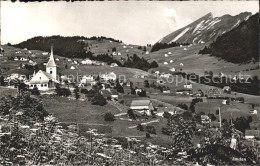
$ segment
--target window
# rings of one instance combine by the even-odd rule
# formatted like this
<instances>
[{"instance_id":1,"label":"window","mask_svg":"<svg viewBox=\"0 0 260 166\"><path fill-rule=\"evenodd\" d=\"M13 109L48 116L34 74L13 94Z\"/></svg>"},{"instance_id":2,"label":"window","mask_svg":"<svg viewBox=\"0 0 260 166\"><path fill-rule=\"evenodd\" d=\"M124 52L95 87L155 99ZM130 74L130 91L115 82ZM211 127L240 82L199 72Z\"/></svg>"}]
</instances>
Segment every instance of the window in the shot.
<instances>
[{"instance_id":1,"label":"window","mask_svg":"<svg viewBox=\"0 0 260 166\"><path fill-rule=\"evenodd\" d=\"M43 87L43 84L41 84L41 87Z\"/></svg>"},{"instance_id":2,"label":"window","mask_svg":"<svg viewBox=\"0 0 260 166\"><path fill-rule=\"evenodd\" d=\"M43 77L40 77L40 81L42 78Z\"/></svg>"},{"instance_id":3,"label":"window","mask_svg":"<svg viewBox=\"0 0 260 166\"><path fill-rule=\"evenodd\" d=\"M36 87L36 84L33 86Z\"/></svg>"},{"instance_id":4,"label":"window","mask_svg":"<svg viewBox=\"0 0 260 166\"><path fill-rule=\"evenodd\" d=\"M33 87L33 85L29 85L32 87Z\"/></svg>"},{"instance_id":5,"label":"window","mask_svg":"<svg viewBox=\"0 0 260 166\"><path fill-rule=\"evenodd\" d=\"M52 74L52 71L50 71L50 74Z\"/></svg>"},{"instance_id":6,"label":"window","mask_svg":"<svg viewBox=\"0 0 260 166\"><path fill-rule=\"evenodd\" d=\"M47 84L44 84L45 87L47 87Z\"/></svg>"}]
</instances>

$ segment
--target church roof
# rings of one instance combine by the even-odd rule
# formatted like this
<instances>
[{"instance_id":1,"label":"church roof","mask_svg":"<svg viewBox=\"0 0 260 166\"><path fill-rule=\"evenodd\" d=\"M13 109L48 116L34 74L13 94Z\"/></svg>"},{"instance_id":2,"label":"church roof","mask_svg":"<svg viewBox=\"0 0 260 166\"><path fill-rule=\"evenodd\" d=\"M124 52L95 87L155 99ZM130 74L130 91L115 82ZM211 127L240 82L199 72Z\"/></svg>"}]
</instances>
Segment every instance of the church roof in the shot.
<instances>
[{"instance_id":1,"label":"church roof","mask_svg":"<svg viewBox=\"0 0 260 166\"><path fill-rule=\"evenodd\" d=\"M35 74L41 73L45 75L49 80L48 81L46 80L37 80L39 79L35 80L33 79L34 77L30 80L30 83L33 84L38 84L47 83L51 80L56 83L59 83L59 81L53 78L52 79L52 75L44 71L40 70Z\"/></svg>"},{"instance_id":2,"label":"church roof","mask_svg":"<svg viewBox=\"0 0 260 166\"><path fill-rule=\"evenodd\" d=\"M48 63L47 62L46 67L56 67L56 64L54 60L53 51L53 47L51 47L51 53Z\"/></svg>"}]
</instances>

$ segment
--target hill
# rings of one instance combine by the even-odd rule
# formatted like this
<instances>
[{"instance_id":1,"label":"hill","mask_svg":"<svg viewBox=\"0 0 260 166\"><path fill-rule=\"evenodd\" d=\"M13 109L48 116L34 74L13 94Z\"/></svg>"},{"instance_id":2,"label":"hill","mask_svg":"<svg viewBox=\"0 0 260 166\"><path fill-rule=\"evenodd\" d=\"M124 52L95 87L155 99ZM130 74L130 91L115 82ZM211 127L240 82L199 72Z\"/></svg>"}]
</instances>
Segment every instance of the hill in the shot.
<instances>
[{"instance_id":1,"label":"hill","mask_svg":"<svg viewBox=\"0 0 260 166\"><path fill-rule=\"evenodd\" d=\"M159 40L158 43L168 43L168 44L172 42L187 43L194 43L192 44L199 43L210 42L216 40L217 37L227 32L236 27L243 21L248 19L251 14L252 13L246 12L235 16L227 15L225 15L221 17L215 17L215 19L211 13L209 13L188 25L176 31L175 31Z\"/></svg>"},{"instance_id":2,"label":"hill","mask_svg":"<svg viewBox=\"0 0 260 166\"><path fill-rule=\"evenodd\" d=\"M248 62L252 60L255 61L259 61L258 35L259 26L258 19L258 14L256 14L252 16L247 20L242 22L239 26L217 38L218 39L207 47L200 51L200 53L205 54L209 54L216 57L219 57L227 61L235 63L241 63Z\"/></svg>"}]
</instances>

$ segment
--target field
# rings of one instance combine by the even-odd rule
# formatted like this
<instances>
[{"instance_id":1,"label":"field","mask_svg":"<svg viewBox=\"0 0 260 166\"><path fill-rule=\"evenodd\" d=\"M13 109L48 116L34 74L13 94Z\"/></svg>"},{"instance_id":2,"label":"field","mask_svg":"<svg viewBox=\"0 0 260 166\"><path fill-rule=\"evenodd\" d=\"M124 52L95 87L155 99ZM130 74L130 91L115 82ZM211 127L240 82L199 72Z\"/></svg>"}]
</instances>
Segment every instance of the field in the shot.
<instances>
[{"instance_id":1,"label":"field","mask_svg":"<svg viewBox=\"0 0 260 166\"><path fill-rule=\"evenodd\" d=\"M13 96L17 95L17 89L14 89L3 87L0 86L0 98L4 97L8 95L12 95Z\"/></svg>"}]
</instances>

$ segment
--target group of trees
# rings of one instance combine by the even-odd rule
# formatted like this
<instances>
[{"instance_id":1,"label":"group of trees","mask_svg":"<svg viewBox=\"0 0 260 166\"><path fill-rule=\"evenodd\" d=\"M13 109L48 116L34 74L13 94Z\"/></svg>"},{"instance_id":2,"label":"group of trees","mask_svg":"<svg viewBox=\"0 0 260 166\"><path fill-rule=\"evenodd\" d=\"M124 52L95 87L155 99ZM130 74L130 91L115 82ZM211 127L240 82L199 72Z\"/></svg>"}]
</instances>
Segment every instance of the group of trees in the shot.
<instances>
[{"instance_id":1,"label":"group of trees","mask_svg":"<svg viewBox=\"0 0 260 166\"><path fill-rule=\"evenodd\" d=\"M156 61L153 61L150 63L145 59L143 57L141 58L135 54L132 56L127 58L127 59L124 64L125 67L128 67L135 68L147 71L147 70L151 68L155 68L159 66L158 65Z\"/></svg>"},{"instance_id":2,"label":"group of trees","mask_svg":"<svg viewBox=\"0 0 260 166\"><path fill-rule=\"evenodd\" d=\"M155 43L152 47L151 52L154 52L159 50L173 47L177 47L181 45L185 46L190 44L188 43L180 43L172 42L168 44L167 43L163 43L157 42L159 43Z\"/></svg>"},{"instance_id":3,"label":"group of trees","mask_svg":"<svg viewBox=\"0 0 260 166\"><path fill-rule=\"evenodd\" d=\"M246 21L242 22L239 26L217 38L216 41L209 45L210 46L205 46L205 48L199 51L199 54L209 54L212 56L218 57L230 62L237 63L245 63L250 61L253 60L254 62L259 61L259 52L258 37L259 31L258 33L259 28L258 23L258 14L256 14L252 16Z\"/></svg>"}]
</instances>

